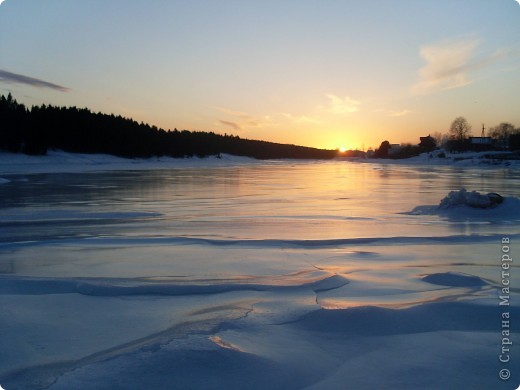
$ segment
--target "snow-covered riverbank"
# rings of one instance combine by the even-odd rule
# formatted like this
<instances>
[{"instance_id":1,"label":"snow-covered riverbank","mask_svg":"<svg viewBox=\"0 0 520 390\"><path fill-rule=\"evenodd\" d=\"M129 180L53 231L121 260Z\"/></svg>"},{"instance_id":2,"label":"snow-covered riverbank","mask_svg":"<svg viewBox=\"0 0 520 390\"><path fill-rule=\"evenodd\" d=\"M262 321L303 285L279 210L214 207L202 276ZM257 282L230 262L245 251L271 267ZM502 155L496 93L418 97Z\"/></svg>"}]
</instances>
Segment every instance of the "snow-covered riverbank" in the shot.
<instances>
[{"instance_id":1,"label":"snow-covered riverbank","mask_svg":"<svg viewBox=\"0 0 520 390\"><path fill-rule=\"evenodd\" d=\"M146 159L131 159L101 154L87 154L71 153L60 151L50 151L44 156L30 156L25 154L0 152L0 175L27 173L66 173L104 171L182 168L228 166L235 164L258 164L266 162L251 158L227 155L223 155L219 158L215 157L199 158L195 157L187 158L154 157ZM506 155L508 153L500 152L493 153L484 152L448 153L443 151L436 151L432 153L426 153L419 156L407 159L347 159L352 162L379 164L416 165L428 165L491 168L498 167L520 167L520 160L514 160L491 158L485 158L491 154ZM306 160L288 160L296 163L306 162ZM6 183L7 179L0 179L0 184Z\"/></svg>"},{"instance_id":2,"label":"snow-covered riverbank","mask_svg":"<svg viewBox=\"0 0 520 390\"><path fill-rule=\"evenodd\" d=\"M163 169L177 167L227 166L231 164L244 163L252 163L258 161L250 158L224 155L219 158L215 157L199 158L184 158L156 157L145 159L131 159L102 154L87 154L71 153L60 151L49 151L47 155L41 156L33 156L17 153L0 152L0 174L25 173L66 173L99 171L122 170Z\"/></svg>"}]
</instances>

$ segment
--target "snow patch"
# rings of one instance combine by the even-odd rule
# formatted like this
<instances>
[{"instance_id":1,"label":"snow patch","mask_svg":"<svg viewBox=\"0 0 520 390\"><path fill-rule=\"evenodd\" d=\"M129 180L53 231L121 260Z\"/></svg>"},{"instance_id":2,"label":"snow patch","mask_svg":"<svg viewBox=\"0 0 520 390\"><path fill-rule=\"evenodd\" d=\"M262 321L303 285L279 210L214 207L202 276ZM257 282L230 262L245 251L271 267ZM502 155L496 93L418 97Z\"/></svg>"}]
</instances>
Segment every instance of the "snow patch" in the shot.
<instances>
[{"instance_id":1,"label":"snow patch","mask_svg":"<svg viewBox=\"0 0 520 390\"><path fill-rule=\"evenodd\" d=\"M520 199L513 197L504 197L495 193L490 193L483 195L476 191L469 192L463 188L459 191L451 191L446 197L442 199L439 205L423 205L415 207L412 211L403 213L410 215L438 215L458 219L475 219L484 218L487 222L497 220L516 220L520 218Z\"/></svg>"},{"instance_id":2,"label":"snow patch","mask_svg":"<svg viewBox=\"0 0 520 390\"><path fill-rule=\"evenodd\" d=\"M495 207L504 202L504 198L502 196L496 193L489 193L485 195L480 194L478 191L474 191L468 192L464 187L459 191L451 191L446 197L442 199L439 207L445 209L461 206L467 206L475 208L490 208Z\"/></svg>"}]
</instances>

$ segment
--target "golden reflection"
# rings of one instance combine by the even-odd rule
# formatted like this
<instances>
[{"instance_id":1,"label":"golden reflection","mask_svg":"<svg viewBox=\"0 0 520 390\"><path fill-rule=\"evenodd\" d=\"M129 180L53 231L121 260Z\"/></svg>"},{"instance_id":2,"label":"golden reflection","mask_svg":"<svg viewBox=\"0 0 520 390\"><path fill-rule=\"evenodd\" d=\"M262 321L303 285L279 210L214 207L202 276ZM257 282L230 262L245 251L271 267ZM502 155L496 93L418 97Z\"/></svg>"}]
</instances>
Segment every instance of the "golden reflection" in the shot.
<instances>
[{"instance_id":1,"label":"golden reflection","mask_svg":"<svg viewBox=\"0 0 520 390\"><path fill-rule=\"evenodd\" d=\"M448 288L444 289L419 292L412 292L408 294L399 294L383 296L382 295L374 296L363 296L320 298L318 302L322 309L329 310L339 310L360 307L374 306L383 308L394 309L406 309L414 306L431 303L442 302L456 302L474 299L476 297L487 297L490 291L481 291L466 287L459 288Z\"/></svg>"},{"instance_id":2,"label":"golden reflection","mask_svg":"<svg viewBox=\"0 0 520 390\"><path fill-rule=\"evenodd\" d=\"M219 336L214 335L209 337L210 342L211 341L220 347L226 349L228 349L240 352L244 352L237 346L231 343L225 341Z\"/></svg>"}]
</instances>

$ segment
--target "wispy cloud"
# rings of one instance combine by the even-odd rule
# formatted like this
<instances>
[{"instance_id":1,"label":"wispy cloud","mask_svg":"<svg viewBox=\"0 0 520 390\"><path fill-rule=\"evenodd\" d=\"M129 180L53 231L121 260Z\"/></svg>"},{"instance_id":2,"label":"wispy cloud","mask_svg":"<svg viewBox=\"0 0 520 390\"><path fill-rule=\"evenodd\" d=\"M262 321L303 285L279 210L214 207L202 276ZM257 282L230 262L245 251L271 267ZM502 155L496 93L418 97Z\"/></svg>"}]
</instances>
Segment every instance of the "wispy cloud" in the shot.
<instances>
[{"instance_id":1,"label":"wispy cloud","mask_svg":"<svg viewBox=\"0 0 520 390\"><path fill-rule=\"evenodd\" d=\"M337 96L332 94L325 95L330 99L328 111L333 113L342 115L351 114L360 111L358 107L361 103L361 102L351 98L347 96L343 98Z\"/></svg>"},{"instance_id":2,"label":"wispy cloud","mask_svg":"<svg viewBox=\"0 0 520 390\"><path fill-rule=\"evenodd\" d=\"M331 119L332 116L347 116L359 111L359 107L361 102L350 97L351 96L341 97L330 93L324 95L329 101L325 104L321 104L311 109L306 111L306 114L294 114L283 112L279 114L285 118L293 124L314 125L321 125Z\"/></svg>"},{"instance_id":3,"label":"wispy cloud","mask_svg":"<svg viewBox=\"0 0 520 390\"><path fill-rule=\"evenodd\" d=\"M0 70L0 82L9 83L13 83L29 85L34 87L43 88L47 88L63 92L69 92L70 90L69 88L45 81L27 76L14 73L3 70Z\"/></svg>"},{"instance_id":4,"label":"wispy cloud","mask_svg":"<svg viewBox=\"0 0 520 390\"><path fill-rule=\"evenodd\" d=\"M232 119L227 118L218 120L219 124L232 128L237 131L244 130L250 128L257 128L262 126L262 121L244 112L229 109L221 107L212 107L219 111ZM269 117L264 117L268 120L269 120Z\"/></svg>"},{"instance_id":5,"label":"wispy cloud","mask_svg":"<svg viewBox=\"0 0 520 390\"><path fill-rule=\"evenodd\" d=\"M388 116L393 117L401 117L406 115L410 113L411 111L406 109L405 110L397 111L392 111L388 112Z\"/></svg>"},{"instance_id":6,"label":"wispy cloud","mask_svg":"<svg viewBox=\"0 0 520 390\"><path fill-rule=\"evenodd\" d=\"M377 109L379 110L375 110L375 112L379 112L389 117L401 117L411 113L411 110L405 109L399 111L386 109Z\"/></svg>"},{"instance_id":7,"label":"wispy cloud","mask_svg":"<svg viewBox=\"0 0 520 390\"><path fill-rule=\"evenodd\" d=\"M236 122L223 120L219 120L219 123L227 127L230 127L237 131L243 130L242 126L238 123Z\"/></svg>"},{"instance_id":8,"label":"wispy cloud","mask_svg":"<svg viewBox=\"0 0 520 390\"><path fill-rule=\"evenodd\" d=\"M457 40L452 40L434 44L422 46L420 49L420 55L427 63L419 72L421 79L413 88L414 92L421 94L428 93L438 89L448 89L460 87L470 83L467 76L469 62L478 43L477 39L461 39Z\"/></svg>"},{"instance_id":9,"label":"wispy cloud","mask_svg":"<svg viewBox=\"0 0 520 390\"><path fill-rule=\"evenodd\" d=\"M295 116L289 113L283 113L280 115L282 115L286 118L295 123L304 123L321 124L322 120L318 117L303 115Z\"/></svg>"},{"instance_id":10,"label":"wispy cloud","mask_svg":"<svg viewBox=\"0 0 520 390\"><path fill-rule=\"evenodd\" d=\"M498 49L493 53L480 59L473 59L475 51L479 44L478 38L458 38L420 47L420 55L427 62L419 71L420 81L412 87L412 92L419 94L426 94L441 90L445 90L462 87L470 84L474 81L469 77L471 73L490 65L507 56L508 52L503 49Z\"/></svg>"}]
</instances>

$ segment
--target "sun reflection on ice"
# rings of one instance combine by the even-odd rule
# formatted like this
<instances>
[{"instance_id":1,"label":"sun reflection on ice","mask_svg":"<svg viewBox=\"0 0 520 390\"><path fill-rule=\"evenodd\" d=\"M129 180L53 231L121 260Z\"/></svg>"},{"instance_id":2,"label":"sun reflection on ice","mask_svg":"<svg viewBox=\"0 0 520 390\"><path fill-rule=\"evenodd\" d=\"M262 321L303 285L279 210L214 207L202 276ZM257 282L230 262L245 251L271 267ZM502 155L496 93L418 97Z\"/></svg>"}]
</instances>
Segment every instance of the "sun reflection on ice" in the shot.
<instances>
[{"instance_id":1,"label":"sun reflection on ice","mask_svg":"<svg viewBox=\"0 0 520 390\"><path fill-rule=\"evenodd\" d=\"M209 337L209 340L213 342L215 344L222 348L228 349L240 352L244 352L238 347L230 343L225 341L219 336L214 335Z\"/></svg>"}]
</instances>

